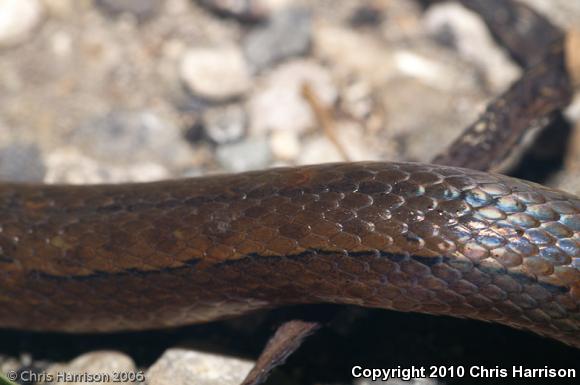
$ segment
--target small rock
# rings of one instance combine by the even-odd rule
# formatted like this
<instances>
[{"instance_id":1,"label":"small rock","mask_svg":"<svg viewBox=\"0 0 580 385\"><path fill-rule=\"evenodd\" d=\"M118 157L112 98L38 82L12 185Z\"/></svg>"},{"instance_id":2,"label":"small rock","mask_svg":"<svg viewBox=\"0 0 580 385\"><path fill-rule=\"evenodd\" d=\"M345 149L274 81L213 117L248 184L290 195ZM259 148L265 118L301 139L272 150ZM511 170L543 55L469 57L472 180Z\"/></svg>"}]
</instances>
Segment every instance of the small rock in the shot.
<instances>
[{"instance_id":1,"label":"small rock","mask_svg":"<svg viewBox=\"0 0 580 385\"><path fill-rule=\"evenodd\" d=\"M576 122L580 123L580 91L574 94L571 102L565 110L565 114L566 118L572 122Z\"/></svg>"},{"instance_id":2,"label":"small rock","mask_svg":"<svg viewBox=\"0 0 580 385\"><path fill-rule=\"evenodd\" d=\"M270 146L272 150L273 155L276 159L284 161L294 161L298 156L300 154L301 146L298 136L295 132L291 131L274 131L270 137Z\"/></svg>"},{"instance_id":3,"label":"small rock","mask_svg":"<svg viewBox=\"0 0 580 385\"><path fill-rule=\"evenodd\" d=\"M4 374L9 372L10 371L17 371L22 367L22 363L18 360L9 356L6 356L2 354L0 354L0 373Z\"/></svg>"},{"instance_id":4,"label":"small rock","mask_svg":"<svg viewBox=\"0 0 580 385\"><path fill-rule=\"evenodd\" d=\"M302 8L289 8L275 14L265 27L258 28L249 34L244 41L244 52L250 64L254 71L259 72L279 62L289 58L306 54L310 46L311 38L311 16L309 10Z\"/></svg>"},{"instance_id":5,"label":"small rock","mask_svg":"<svg viewBox=\"0 0 580 385\"><path fill-rule=\"evenodd\" d=\"M208 99L218 101L222 101L234 98L240 96L248 90L251 84L251 79L247 64L241 52L235 47L231 46L225 47L199 48L192 48L185 53L181 61L180 74L182 80L193 94Z\"/></svg>"},{"instance_id":6,"label":"small rock","mask_svg":"<svg viewBox=\"0 0 580 385\"><path fill-rule=\"evenodd\" d=\"M42 4L39 0L2 0L0 3L0 46L11 46L19 44L27 40L31 36L33 31L41 22L44 11Z\"/></svg>"},{"instance_id":7,"label":"small rock","mask_svg":"<svg viewBox=\"0 0 580 385\"><path fill-rule=\"evenodd\" d=\"M363 5L356 8L349 21L351 26L355 27L375 26L380 25L383 20L383 14L382 9L375 5Z\"/></svg>"},{"instance_id":8,"label":"small rock","mask_svg":"<svg viewBox=\"0 0 580 385\"><path fill-rule=\"evenodd\" d=\"M287 130L302 132L314 126L315 120L311 108L303 96L302 91L304 84L308 84L313 90L320 103L324 106L332 106L337 98L337 90L327 69L311 61L301 60L285 63L269 74L251 97L248 104L250 119L250 131L259 135L269 131L280 130Z\"/></svg>"},{"instance_id":9,"label":"small rock","mask_svg":"<svg viewBox=\"0 0 580 385\"><path fill-rule=\"evenodd\" d=\"M146 110L116 110L90 120L70 133L70 144L76 147L78 151L72 151L67 147L59 148L47 155L47 163L48 171L46 179L71 182L117 182L121 180L153 180L167 177L168 169L177 170L190 163L192 151L183 138L180 129L170 121L153 112Z\"/></svg>"},{"instance_id":10,"label":"small rock","mask_svg":"<svg viewBox=\"0 0 580 385\"><path fill-rule=\"evenodd\" d=\"M339 77L349 79L354 73L364 79L368 79L369 83L376 83L380 84L393 75L396 68L391 50L382 42L370 35L357 31L322 23L317 23L314 28L313 41L314 53L317 58L332 64L333 70Z\"/></svg>"},{"instance_id":11,"label":"small rock","mask_svg":"<svg viewBox=\"0 0 580 385\"><path fill-rule=\"evenodd\" d=\"M265 19L268 15L267 9L263 6L262 1L258 0L197 0L200 4L216 14L216 15L224 17L230 17L243 22L257 22Z\"/></svg>"},{"instance_id":12,"label":"small rock","mask_svg":"<svg viewBox=\"0 0 580 385\"><path fill-rule=\"evenodd\" d=\"M16 142L0 149L0 179L3 180L17 182L35 182L42 181L46 172L46 168L44 164L41 152L36 144L28 143Z\"/></svg>"},{"instance_id":13,"label":"small rock","mask_svg":"<svg viewBox=\"0 0 580 385\"><path fill-rule=\"evenodd\" d=\"M520 73L519 68L495 42L485 24L477 14L456 3L446 2L430 6L424 16L424 24L428 32L436 36L444 43L452 46L464 57L478 66L484 73L492 91L498 92L504 89L516 79Z\"/></svg>"},{"instance_id":14,"label":"small rock","mask_svg":"<svg viewBox=\"0 0 580 385\"><path fill-rule=\"evenodd\" d=\"M432 58L423 55L417 52L403 49L394 52L393 58L399 73L416 79L432 87L444 90L449 89L452 87L457 87L456 83L449 80L454 78L454 68L450 68L443 63L437 61Z\"/></svg>"},{"instance_id":15,"label":"small rock","mask_svg":"<svg viewBox=\"0 0 580 385\"><path fill-rule=\"evenodd\" d=\"M151 366L147 372L146 378L149 385L187 385L191 384L202 385L239 385L254 365L251 361L225 357L213 354L205 353L179 348L173 348L167 350L158 361Z\"/></svg>"},{"instance_id":16,"label":"small rock","mask_svg":"<svg viewBox=\"0 0 580 385\"><path fill-rule=\"evenodd\" d=\"M245 110L240 106L235 104L224 107L211 109L205 112L203 119L204 125L203 123L204 130L208 138L217 144L221 144L235 142L242 138L246 130L247 124L247 118Z\"/></svg>"},{"instance_id":17,"label":"small rock","mask_svg":"<svg viewBox=\"0 0 580 385\"><path fill-rule=\"evenodd\" d=\"M518 0L521 2L531 7L555 24L564 30L571 28L577 28L580 17L580 2L567 0Z\"/></svg>"},{"instance_id":18,"label":"small rock","mask_svg":"<svg viewBox=\"0 0 580 385\"><path fill-rule=\"evenodd\" d=\"M180 160L184 144L181 137L181 133L178 127L162 118L156 113L146 110L114 110L103 116L99 116L78 128L71 135L72 143L83 149L86 154L100 160L119 162L132 162L140 160L165 159L171 162Z\"/></svg>"},{"instance_id":19,"label":"small rock","mask_svg":"<svg viewBox=\"0 0 580 385\"><path fill-rule=\"evenodd\" d=\"M123 14L130 14L136 17L138 21L144 21L154 17L163 4L163 1L157 0L96 0L96 4L102 11L111 16L117 16Z\"/></svg>"},{"instance_id":20,"label":"small rock","mask_svg":"<svg viewBox=\"0 0 580 385\"><path fill-rule=\"evenodd\" d=\"M57 56L64 58L71 55L73 51L73 39L71 35L63 31L57 31L50 36L50 45L54 54Z\"/></svg>"},{"instance_id":21,"label":"small rock","mask_svg":"<svg viewBox=\"0 0 580 385\"><path fill-rule=\"evenodd\" d=\"M88 383L97 385L115 383L114 378L119 374L130 376L135 376L133 381L122 381L135 383L144 381L145 377L144 373L137 371L135 364L131 358L123 353L114 351L97 351L84 354L76 358L67 364L55 364L47 368L46 372L53 375L57 381L48 381L44 384L59 385L80 385ZM57 373L75 374L87 376L87 381L77 381L69 379L63 379L63 381L58 381Z\"/></svg>"},{"instance_id":22,"label":"small rock","mask_svg":"<svg viewBox=\"0 0 580 385\"><path fill-rule=\"evenodd\" d=\"M373 100L372 90L369 84L365 82L359 81L343 87L341 97L341 106L344 111L355 118L361 120L368 118L372 114L374 101Z\"/></svg>"},{"instance_id":23,"label":"small rock","mask_svg":"<svg viewBox=\"0 0 580 385\"><path fill-rule=\"evenodd\" d=\"M266 138L262 136L258 137L251 137L237 143L223 145L219 147L216 152L217 159L224 169L233 172L239 172L264 168L269 164L271 157L270 147Z\"/></svg>"},{"instance_id":24,"label":"small rock","mask_svg":"<svg viewBox=\"0 0 580 385\"><path fill-rule=\"evenodd\" d=\"M51 17L55 16L61 18L65 18L70 16L77 10L78 1L74 0L43 0L47 13Z\"/></svg>"}]
</instances>

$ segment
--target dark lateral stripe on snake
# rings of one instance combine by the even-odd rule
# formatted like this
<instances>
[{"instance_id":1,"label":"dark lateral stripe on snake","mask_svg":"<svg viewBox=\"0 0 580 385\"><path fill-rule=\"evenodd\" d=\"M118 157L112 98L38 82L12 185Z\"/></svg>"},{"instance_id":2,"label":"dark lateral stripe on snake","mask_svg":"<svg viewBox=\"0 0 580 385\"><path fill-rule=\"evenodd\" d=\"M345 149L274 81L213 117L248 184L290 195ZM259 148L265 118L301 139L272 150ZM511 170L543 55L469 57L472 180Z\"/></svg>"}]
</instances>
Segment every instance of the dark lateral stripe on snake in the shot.
<instances>
[{"instance_id":1,"label":"dark lateral stripe on snake","mask_svg":"<svg viewBox=\"0 0 580 385\"><path fill-rule=\"evenodd\" d=\"M141 270L132 268L113 273L102 271L97 271L89 275L79 275L61 276L48 274L34 270L28 273L33 277L57 281L87 281L113 277L117 278L121 278L125 276L137 275L144 278L148 277L153 278L159 274L170 274L176 271L185 271L195 268L196 264L202 260L198 258L193 259L182 262L183 266L170 268L165 268L153 271ZM407 256L379 251L378 254L374 251L358 252L349 253L350 257L376 256L377 255L383 258L387 258L394 262L401 262L407 257L430 267L436 264L449 262L451 259L445 256L433 257L428 257L412 255ZM308 250L299 254L287 255L283 257L254 254L247 255L239 259L226 261L218 263L215 267L218 268L229 265L243 265L247 260L264 259L275 260L278 258L285 258L299 260L304 257L319 255L332 256L338 254L334 251L320 250ZM546 289L556 293L565 293L569 291L567 287L541 282L536 282L531 278L523 274L503 270L489 271L493 274L506 274L524 284L530 284L535 283L540 285ZM474 264L475 267L480 267L478 264Z\"/></svg>"}]
</instances>

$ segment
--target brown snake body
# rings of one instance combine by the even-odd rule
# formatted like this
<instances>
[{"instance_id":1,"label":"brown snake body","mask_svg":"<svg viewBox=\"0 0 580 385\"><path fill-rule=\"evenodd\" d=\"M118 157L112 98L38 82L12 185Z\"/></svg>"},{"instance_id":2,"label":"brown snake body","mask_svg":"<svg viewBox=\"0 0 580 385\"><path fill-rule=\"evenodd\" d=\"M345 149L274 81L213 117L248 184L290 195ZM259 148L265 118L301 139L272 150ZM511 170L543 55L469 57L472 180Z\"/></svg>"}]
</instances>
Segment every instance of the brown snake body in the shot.
<instances>
[{"instance_id":1,"label":"brown snake body","mask_svg":"<svg viewBox=\"0 0 580 385\"><path fill-rule=\"evenodd\" d=\"M580 198L509 177L451 167L408 163L346 163L289 168L143 184L76 186L0 185L0 326L21 329L82 332L145 329L204 322L277 306L329 302L446 315L491 321L526 329L580 348Z\"/></svg>"}]
</instances>

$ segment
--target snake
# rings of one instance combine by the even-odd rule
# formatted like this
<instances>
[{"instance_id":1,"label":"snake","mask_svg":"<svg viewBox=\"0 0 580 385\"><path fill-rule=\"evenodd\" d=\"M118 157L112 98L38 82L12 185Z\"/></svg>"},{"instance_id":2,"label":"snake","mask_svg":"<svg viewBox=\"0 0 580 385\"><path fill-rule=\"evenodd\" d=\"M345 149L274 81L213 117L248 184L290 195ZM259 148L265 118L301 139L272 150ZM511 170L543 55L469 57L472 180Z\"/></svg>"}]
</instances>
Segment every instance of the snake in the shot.
<instances>
[{"instance_id":1,"label":"snake","mask_svg":"<svg viewBox=\"0 0 580 385\"><path fill-rule=\"evenodd\" d=\"M460 317L498 323L529 331L580 349L580 197L499 174L433 164L384 162L352 162L282 168L143 183L92 185L49 185L0 183L0 328L40 331L75 332L107 332L171 327L224 319L260 310L298 304L331 303Z\"/></svg>"}]
</instances>

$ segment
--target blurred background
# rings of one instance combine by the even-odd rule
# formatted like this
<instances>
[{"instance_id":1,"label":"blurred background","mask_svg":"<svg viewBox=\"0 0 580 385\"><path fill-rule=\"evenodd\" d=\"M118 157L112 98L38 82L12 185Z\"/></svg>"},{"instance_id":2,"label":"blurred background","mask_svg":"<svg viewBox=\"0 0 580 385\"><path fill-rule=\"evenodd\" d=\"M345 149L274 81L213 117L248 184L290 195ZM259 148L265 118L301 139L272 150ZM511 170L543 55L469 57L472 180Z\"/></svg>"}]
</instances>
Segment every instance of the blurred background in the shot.
<instances>
[{"instance_id":1,"label":"blurred background","mask_svg":"<svg viewBox=\"0 0 580 385\"><path fill-rule=\"evenodd\" d=\"M409 0L335 1L239 0L5 0L0 1L0 178L12 180L80 183L139 181L262 168L270 166L371 159L429 161L481 113L487 102L508 87L521 71L493 40L480 17L456 3ZM524 1L567 30L580 18L580 1L528 0ZM578 170L578 149L567 149L563 168ZM568 110L569 127L573 127L580 115L578 102ZM575 178L561 177L547 183L558 185ZM570 181L564 187L576 189Z\"/></svg>"},{"instance_id":2,"label":"blurred background","mask_svg":"<svg viewBox=\"0 0 580 385\"><path fill-rule=\"evenodd\" d=\"M413 0L317 0L0 0L0 180L58 183L88 183L144 181L312 163L364 160L428 161L442 150L484 110L486 104L521 75L521 70L492 38L479 16L456 3ZM473 323L439 318L356 311L343 316L336 330L310 344L273 383L350 384L349 358L329 354L356 346L372 356L366 362L411 364L436 360L448 364L468 355L473 363L495 354L490 366L519 359L514 355L534 352L539 341L546 356L565 367L580 362L577 351L529 335L478 323L474 334ZM38 336L11 332L1 332L0 368L47 368L54 361L68 361L99 348L125 352L119 359L130 367L148 368L173 344L192 339L212 333L204 326L193 331L109 337ZM505 172L580 194L580 97L578 93L562 119ZM521 0L567 31L580 21L580 0ZM261 323L254 317L243 326L228 324L233 331L229 342L245 360L256 355L273 329L268 326L260 337L238 337ZM153 384L188 382L163 382L163 378L171 378L186 359L178 353L166 373L149 381ZM226 372L227 364L218 360L217 372ZM198 384L230 384L222 379ZM443 334L455 334L454 342L444 339ZM375 324L372 335L360 332ZM329 372L342 375L343 379L328 378ZM234 365L231 373L244 373Z\"/></svg>"}]
</instances>

